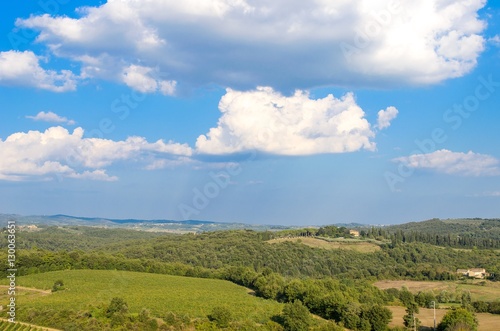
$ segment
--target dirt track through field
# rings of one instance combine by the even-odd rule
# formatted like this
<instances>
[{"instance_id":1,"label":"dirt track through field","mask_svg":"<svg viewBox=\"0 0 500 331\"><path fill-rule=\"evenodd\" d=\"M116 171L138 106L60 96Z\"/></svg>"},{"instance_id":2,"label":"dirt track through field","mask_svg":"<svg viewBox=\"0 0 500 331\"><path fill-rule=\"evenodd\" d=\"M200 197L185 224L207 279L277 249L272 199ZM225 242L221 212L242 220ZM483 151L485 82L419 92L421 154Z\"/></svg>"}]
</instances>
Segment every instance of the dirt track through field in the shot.
<instances>
[{"instance_id":1,"label":"dirt track through field","mask_svg":"<svg viewBox=\"0 0 500 331\"><path fill-rule=\"evenodd\" d=\"M16 324L26 325L32 327L40 329L43 331L62 331L59 329L57 329L45 327L37 325L17 321ZM0 318L0 320L9 322L8 321L8 320L4 318Z\"/></svg>"},{"instance_id":2,"label":"dirt track through field","mask_svg":"<svg viewBox=\"0 0 500 331\"><path fill-rule=\"evenodd\" d=\"M36 292L46 294L51 294L51 291L49 290L45 290L34 288L24 287L20 286L16 286L16 289L21 290ZM0 289L7 289L10 287L7 285L0 285Z\"/></svg>"}]
</instances>

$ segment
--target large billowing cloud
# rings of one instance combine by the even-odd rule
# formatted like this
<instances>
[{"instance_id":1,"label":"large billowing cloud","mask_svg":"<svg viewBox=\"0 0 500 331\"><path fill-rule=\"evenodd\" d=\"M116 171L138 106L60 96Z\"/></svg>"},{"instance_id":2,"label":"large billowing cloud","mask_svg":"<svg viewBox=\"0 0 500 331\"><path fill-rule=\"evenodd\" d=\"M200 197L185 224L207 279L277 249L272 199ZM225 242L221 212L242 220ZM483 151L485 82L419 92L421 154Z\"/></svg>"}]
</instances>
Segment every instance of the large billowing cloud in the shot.
<instances>
[{"instance_id":1,"label":"large billowing cloud","mask_svg":"<svg viewBox=\"0 0 500 331\"><path fill-rule=\"evenodd\" d=\"M320 85L371 85L430 84L466 74L473 69L485 43L482 33L486 24L478 18L478 12L485 4L487 0L427 0L421 1L403 0L315 1L283 0L270 1L254 0L140 0L112 0L99 7L80 8L78 18L43 15L17 20L16 26L39 30L38 41L49 46L53 53L81 63L83 76L122 80L132 88L169 93L171 86L166 82L197 86L213 83L240 89L270 86L279 89L309 88ZM157 67L162 79L148 80L146 71ZM135 75L124 80L122 73L135 67ZM137 85L143 77L144 86Z\"/></svg>"},{"instance_id":2,"label":"large billowing cloud","mask_svg":"<svg viewBox=\"0 0 500 331\"><path fill-rule=\"evenodd\" d=\"M242 92L228 89L218 105L222 114L217 127L211 129L206 135L202 135L197 139L196 148L199 153L216 154L228 154L252 150L281 155L304 155L322 153L338 153L358 151L362 149L375 150L375 144L372 140L375 135L370 124L365 118L365 113L355 102L353 95L349 93L338 99L330 95L320 99L311 99L307 92L297 90L294 95L287 97L269 87L260 87L253 91ZM396 113L391 119L396 116L397 110L393 107L389 107L387 111ZM387 127L390 120L386 119Z\"/></svg>"},{"instance_id":3,"label":"large billowing cloud","mask_svg":"<svg viewBox=\"0 0 500 331\"><path fill-rule=\"evenodd\" d=\"M441 173L466 176L493 176L500 175L500 161L492 156L488 155L475 153L471 151L466 153L454 152L444 149L426 154L416 154L406 157L395 158L393 161L402 163L411 168L418 169L425 169Z\"/></svg>"},{"instance_id":4,"label":"large billowing cloud","mask_svg":"<svg viewBox=\"0 0 500 331\"><path fill-rule=\"evenodd\" d=\"M76 77L71 71L65 70L58 72L51 70L46 70L41 67L39 59L33 52L29 51L20 52L18 51L7 51L5 52L0 52L0 85L27 86L58 92L72 91L76 89Z\"/></svg>"},{"instance_id":5,"label":"large billowing cloud","mask_svg":"<svg viewBox=\"0 0 500 331\"><path fill-rule=\"evenodd\" d=\"M189 157L192 153L191 148L186 145L159 140L153 143L147 142L143 137L130 137L123 141L116 141L94 138L83 138L83 129L77 128L71 133L61 127L52 127L43 132L37 131L21 132L10 135L4 141L0 140L0 180L44 180L59 176L61 177L110 181L118 179L116 177L107 175L105 168L117 162L138 162L148 169L154 169L168 165L169 161L176 164Z\"/></svg>"}]
</instances>

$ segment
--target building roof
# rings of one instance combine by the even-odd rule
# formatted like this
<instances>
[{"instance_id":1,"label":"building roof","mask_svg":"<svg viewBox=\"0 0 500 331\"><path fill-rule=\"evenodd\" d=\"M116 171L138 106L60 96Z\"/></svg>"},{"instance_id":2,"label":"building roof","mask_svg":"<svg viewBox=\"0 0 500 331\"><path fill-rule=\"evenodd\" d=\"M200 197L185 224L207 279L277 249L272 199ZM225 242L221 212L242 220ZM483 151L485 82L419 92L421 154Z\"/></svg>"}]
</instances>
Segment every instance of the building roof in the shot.
<instances>
[{"instance_id":1,"label":"building roof","mask_svg":"<svg viewBox=\"0 0 500 331\"><path fill-rule=\"evenodd\" d=\"M469 272L485 272L485 269L483 268L473 268L469 269Z\"/></svg>"}]
</instances>

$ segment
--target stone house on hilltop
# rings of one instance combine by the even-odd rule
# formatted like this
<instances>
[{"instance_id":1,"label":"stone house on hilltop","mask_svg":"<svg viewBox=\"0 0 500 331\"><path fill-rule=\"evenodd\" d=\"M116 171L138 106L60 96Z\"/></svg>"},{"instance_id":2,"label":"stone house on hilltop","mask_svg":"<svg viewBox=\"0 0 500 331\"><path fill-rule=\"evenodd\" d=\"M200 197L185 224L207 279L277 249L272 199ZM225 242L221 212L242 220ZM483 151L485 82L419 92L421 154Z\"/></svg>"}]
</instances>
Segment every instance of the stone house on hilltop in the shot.
<instances>
[{"instance_id":1,"label":"stone house on hilltop","mask_svg":"<svg viewBox=\"0 0 500 331\"><path fill-rule=\"evenodd\" d=\"M484 268L471 268L469 269L457 269L456 273L465 277L480 279L484 279L485 278L489 275Z\"/></svg>"}]
</instances>

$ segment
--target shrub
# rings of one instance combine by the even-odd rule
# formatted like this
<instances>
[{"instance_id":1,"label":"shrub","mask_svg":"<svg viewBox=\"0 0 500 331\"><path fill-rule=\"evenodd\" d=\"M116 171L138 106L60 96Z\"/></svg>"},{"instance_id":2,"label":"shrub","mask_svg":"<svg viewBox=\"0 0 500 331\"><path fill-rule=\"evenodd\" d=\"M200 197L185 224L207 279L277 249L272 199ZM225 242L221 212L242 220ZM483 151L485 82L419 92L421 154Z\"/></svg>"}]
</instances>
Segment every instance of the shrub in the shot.
<instances>
[{"instance_id":1,"label":"shrub","mask_svg":"<svg viewBox=\"0 0 500 331\"><path fill-rule=\"evenodd\" d=\"M290 331L303 331L308 330L312 323L312 319L308 309L304 306L300 300L297 300L292 303L288 303L284 306L282 315L283 317L283 323L285 330Z\"/></svg>"},{"instance_id":2,"label":"shrub","mask_svg":"<svg viewBox=\"0 0 500 331\"><path fill-rule=\"evenodd\" d=\"M59 290L64 290L64 285L63 280L58 280L53 284L52 291L52 292L61 291Z\"/></svg>"},{"instance_id":3,"label":"shrub","mask_svg":"<svg viewBox=\"0 0 500 331\"><path fill-rule=\"evenodd\" d=\"M230 310L226 307L220 306L216 306L218 307L214 307L210 315L208 315L209 320L215 322L218 327L223 328L228 327L232 319L232 315Z\"/></svg>"}]
</instances>

